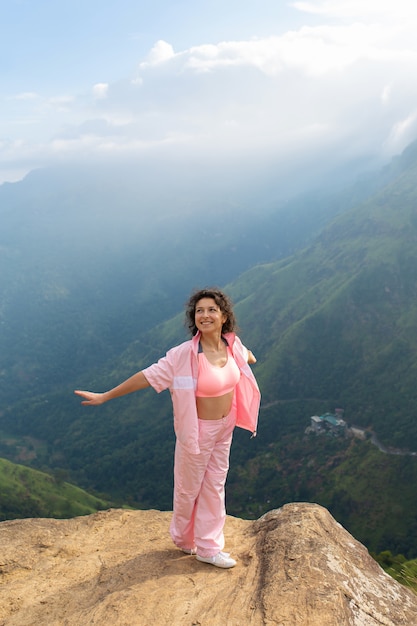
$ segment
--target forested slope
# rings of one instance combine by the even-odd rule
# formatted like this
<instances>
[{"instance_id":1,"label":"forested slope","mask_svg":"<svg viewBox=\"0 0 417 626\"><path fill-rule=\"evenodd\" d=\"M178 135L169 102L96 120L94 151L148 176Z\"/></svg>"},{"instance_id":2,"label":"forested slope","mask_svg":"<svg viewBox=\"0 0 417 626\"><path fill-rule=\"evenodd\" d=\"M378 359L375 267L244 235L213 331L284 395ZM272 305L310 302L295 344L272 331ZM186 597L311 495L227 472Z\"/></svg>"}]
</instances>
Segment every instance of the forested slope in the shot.
<instances>
[{"instance_id":1,"label":"forested slope","mask_svg":"<svg viewBox=\"0 0 417 626\"><path fill-rule=\"evenodd\" d=\"M263 393L259 434L255 440L237 431L233 448L228 497L229 513L254 517L285 502L306 499L321 503L373 550L391 549L417 555L417 546L413 538L417 509L413 498L417 461L415 457L382 455L371 443L346 440L310 440L304 433L311 415L343 407L347 422L374 430L385 445L417 451L416 393L415 388L417 317L417 197L415 189L417 170L414 146L391 174L383 179L387 184L367 200L344 212L334 207L335 220L326 226L317 225L317 237L296 254L275 260L256 264L226 286L234 299L244 341L259 357L254 369ZM106 389L161 356L169 346L186 338L181 314L172 318L171 301L165 316L157 310L154 327L142 328L136 341L129 341L127 333L117 354L115 342L110 354L95 349L97 338L89 312L89 331L80 325L85 311L81 309L67 328L80 363L88 332L92 333L87 367L73 368L65 381L48 388L46 378L36 394L36 377L20 358L23 385L28 376L32 394L8 396L8 405L2 409L2 428L24 439L29 433L44 443L31 462L34 466L68 470L76 483L109 494L110 498L140 506L167 509L171 508L173 435L169 393L157 396L150 390L94 409L82 407L72 393L74 387ZM205 264L213 251L212 238L199 262ZM227 244L215 259L219 265L227 260ZM111 300L111 324L115 324L115 300ZM48 373L66 362L49 362ZM377 467L382 457L381 472L370 472L368 468ZM275 224L277 241L281 241L278 218ZM2 372L10 372L10 364L5 360ZM62 311L73 300L67 294ZM183 281L181 273L171 291ZM171 277L179 273L173 263ZM272 246L274 232L269 233Z\"/></svg>"},{"instance_id":2,"label":"forested slope","mask_svg":"<svg viewBox=\"0 0 417 626\"><path fill-rule=\"evenodd\" d=\"M328 406L329 400L344 409L347 419L356 424L373 428L387 445L417 450L417 422L415 418L417 391L415 384L417 361L417 195L415 184L417 169L415 164L396 181L366 203L340 217L319 236L314 244L292 258L280 263L255 268L241 279L239 289L248 295L241 308L249 334L261 357L258 372L266 402L321 399L323 409L333 410L335 406ZM247 280L248 288L241 287ZM261 315L262 327L257 321Z\"/></svg>"},{"instance_id":3,"label":"forested slope","mask_svg":"<svg viewBox=\"0 0 417 626\"><path fill-rule=\"evenodd\" d=\"M318 189L286 201L277 192L262 188L248 193L243 180L241 188L225 189L222 181L212 181L210 189L196 189L197 181L185 179L182 186L174 180L154 179L142 164L116 170L101 168L61 168L33 171L20 183L0 185L0 406L54 391L75 378L102 366L103 362L114 359L132 342L142 337L146 345L146 332L178 313L193 286L228 283L253 266L286 257L313 239L330 219L351 207L407 166L404 154L382 172L367 176L342 189Z\"/></svg>"},{"instance_id":4,"label":"forested slope","mask_svg":"<svg viewBox=\"0 0 417 626\"><path fill-rule=\"evenodd\" d=\"M61 472L57 472L53 476L0 458L0 521L11 519L31 517L43 517L66 518L90 514L109 507L109 502L87 493L81 489L66 482Z\"/></svg>"}]
</instances>

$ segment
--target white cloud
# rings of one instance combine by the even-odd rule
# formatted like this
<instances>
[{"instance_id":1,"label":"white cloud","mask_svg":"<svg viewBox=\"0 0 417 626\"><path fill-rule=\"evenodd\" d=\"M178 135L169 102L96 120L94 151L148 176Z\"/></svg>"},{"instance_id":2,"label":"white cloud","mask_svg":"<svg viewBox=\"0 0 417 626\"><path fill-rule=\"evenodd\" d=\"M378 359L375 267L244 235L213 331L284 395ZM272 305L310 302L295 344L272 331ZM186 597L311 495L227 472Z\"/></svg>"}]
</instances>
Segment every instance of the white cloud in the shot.
<instances>
[{"instance_id":1,"label":"white cloud","mask_svg":"<svg viewBox=\"0 0 417 626\"><path fill-rule=\"evenodd\" d=\"M13 98L12 99L24 101L31 101L35 100L39 98L38 94L34 92L24 92L13 96Z\"/></svg>"},{"instance_id":2,"label":"white cloud","mask_svg":"<svg viewBox=\"0 0 417 626\"><path fill-rule=\"evenodd\" d=\"M388 85L384 85L381 95L381 100L383 104L387 105L389 104L392 92L392 84L386 84Z\"/></svg>"},{"instance_id":3,"label":"white cloud","mask_svg":"<svg viewBox=\"0 0 417 626\"><path fill-rule=\"evenodd\" d=\"M394 2L391 0L318 0L314 1L302 1L292 2L291 5L300 11L329 17L328 16L340 18L361 19L361 20L371 18L379 20L390 19L401 20L404 16L408 19L417 17L417 5L411 0L397 0Z\"/></svg>"},{"instance_id":4,"label":"white cloud","mask_svg":"<svg viewBox=\"0 0 417 626\"><path fill-rule=\"evenodd\" d=\"M417 135L417 108L407 116L407 117L396 122L393 127L384 145L384 149L390 154L397 153L403 150Z\"/></svg>"},{"instance_id":5,"label":"white cloud","mask_svg":"<svg viewBox=\"0 0 417 626\"><path fill-rule=\"evenodd\" d=\"M103 99L107 98L109 90L109 86L108 83L98 83L93 86L93 94L94 98L99 99Z\"/></svg>"},{"instance_id":6,"label":"white cloud","mask_svg":"<svg viewBox=\"0 0 417 626\"><path fill-rule=\"evenodd\" d=\"M141 67L145 67L149 65L157 65L161 63L165 62L175 57L174 49L173 49L172 45L162 40L158 40L154 46L151 50L145 62L141 63Z\"/></svg>"},{"instance_id":7,"label":"white cloud","mask_svg":"<svg viewBox=\"0 0 417 626\"><path fill-rule=\"evenodd\" d=\"M62 96L54 96L48 99L49 103L54 106L54 105L59 106L65 106L73 103L75 99L74 96L66 95Z\"/></svg>"},{"instance_id":8,"label":"white cloud","mask_svg":"<svg viewBox=\"0 0 417 626\"><path fill-rule=\"evenodd\" d=\"M216 45L204 45L192 48L183 54L184 68L200 71L212 71L218 68L231 67L254 67L267 74L275 75L285 70L297 69L310 74L318 75L335 69L341 70L359 61L368 60L380 60L385 61L407 59L417 60L416 50L387 46L393 33L382 26L355 23L347 26L330 26L304 27L297 31L291 31L280 37L236 42L223 42Z\"/></svg>"},{"instance_id":9,"label":"white cloud","mask_svg":"<svg viewBox=\"0 0 417 626\"><path fill-rule=\"evenodd\" d=\"M333 1L296 2L297 9L344 18L339 21L301 27L276 36L198 45L176 52L171 44L162 40L156 42L134 76L120 81L96 83L90 92L75 96L48 97L29 92L20 94L0 123L0 138L7 137L14 120L32 119L32 136L19 144L9 143L7 150L0 146L0 164L9 167L23 157L44 162L66 155L139 155L149 151L180 155L192 162L195 156L210 155L229 164L238 159L293 161L296 168L307 154L317 161L321 153L333 149L338 158L354 158L384 149L394 151L417 133L415 116L417 56L412 7L409 20L392 24L386 19L390 3ZM359 11L365 4L368 19L362 19ZM406 4L399 1L400 11Z\"/></svg>"}]
</instances>

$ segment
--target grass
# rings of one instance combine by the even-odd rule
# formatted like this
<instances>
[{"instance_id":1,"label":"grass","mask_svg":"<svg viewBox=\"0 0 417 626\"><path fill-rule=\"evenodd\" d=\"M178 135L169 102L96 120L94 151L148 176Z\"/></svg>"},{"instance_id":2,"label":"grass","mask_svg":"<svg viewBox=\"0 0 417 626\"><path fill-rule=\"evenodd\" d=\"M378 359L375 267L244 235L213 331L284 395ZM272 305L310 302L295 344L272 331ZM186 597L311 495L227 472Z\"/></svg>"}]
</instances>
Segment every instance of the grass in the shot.
<instances>
[{"instance_id":1,"label":"grass","mask_svg":"<svg viewBox=\"0 0 417 626\"><path fill-rule=\"evenodd\" d=\"M388 574L403 585L409 588L417 594L417 559L407 561L403 555L392 555L390 551L384 551L377 555L371 554L375 559Z\"/></svg>"},{"instance_id":2,"label":"grass","mask_svg":"<svg viewBox=\"0 0 417 626\"><path fill-rule=\"evenodd\" d=\"M4 459L0 459L0 520L30 517L43 517L66 518L90 514L109 507L109 503L88 493L87 492L56 477L9 461Z\"/></svg>"}]
</instances>

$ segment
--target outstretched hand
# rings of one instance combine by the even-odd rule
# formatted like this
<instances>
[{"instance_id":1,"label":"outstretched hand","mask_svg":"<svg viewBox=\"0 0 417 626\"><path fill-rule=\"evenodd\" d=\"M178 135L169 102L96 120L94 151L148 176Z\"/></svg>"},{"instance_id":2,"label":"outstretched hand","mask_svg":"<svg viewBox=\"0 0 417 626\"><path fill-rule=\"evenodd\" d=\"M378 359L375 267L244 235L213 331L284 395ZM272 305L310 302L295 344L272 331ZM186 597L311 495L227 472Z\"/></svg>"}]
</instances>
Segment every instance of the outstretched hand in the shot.
<instances>
[{"instance_id":1,"label":"outstretched hand","mask_svg":"<svg viewBox=\"0 0 417 626\"><path fill-rule=\"evenodd\" d=\"M74 393L79 396L85 399L80 403L83 405L88 405L97 406L103 404L105 401L105 393L97 393L86 391L75 390Z\"/></svg>"}]
</instances>

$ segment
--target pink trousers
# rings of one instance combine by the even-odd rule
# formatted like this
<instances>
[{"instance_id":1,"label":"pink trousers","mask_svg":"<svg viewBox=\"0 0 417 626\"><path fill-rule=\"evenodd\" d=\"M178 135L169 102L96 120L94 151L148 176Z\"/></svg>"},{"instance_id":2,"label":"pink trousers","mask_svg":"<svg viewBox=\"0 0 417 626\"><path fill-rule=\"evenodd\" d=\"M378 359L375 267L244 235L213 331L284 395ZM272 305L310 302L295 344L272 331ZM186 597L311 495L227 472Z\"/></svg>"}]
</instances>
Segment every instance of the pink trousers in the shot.
<instances>
[{"instance_id":1,"label":"pink trousers","mask_svg":"<svg viewBox=\"0 0 417 626\"><path fill-rule=\"evenodd\" d=\"M205 557L213 556L224 548L224 539L223 530L226 517L225 502L225 484L229 466L229 456L235 422L234 414L218 420L199 420L199 439L200 455L191 454L177 439L175 450L173 514L170 529L172 539L179 548L191 549L196 547L199 555Z\"/></svg>"}]
</instances>

